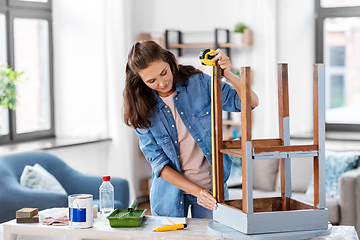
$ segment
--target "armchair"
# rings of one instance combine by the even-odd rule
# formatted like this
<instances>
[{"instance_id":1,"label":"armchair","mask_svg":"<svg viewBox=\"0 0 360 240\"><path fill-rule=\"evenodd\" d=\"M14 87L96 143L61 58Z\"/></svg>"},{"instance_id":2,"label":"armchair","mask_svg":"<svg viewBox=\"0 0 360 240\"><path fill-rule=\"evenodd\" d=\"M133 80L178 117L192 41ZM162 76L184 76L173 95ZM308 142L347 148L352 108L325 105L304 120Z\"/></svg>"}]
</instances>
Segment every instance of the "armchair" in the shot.
<instances>
[{"instance_id":1,"label":"armchair","mask_svg":"<svg viewBox=\"0 0 360 240\"><path fill-rule=\"evenodd\" d=\"M30 152L1 156L0 159L0 223L10 220L15 218L15 214L17 210L25 207L39 208L39 211L47 208L60 207L68 207L68 195L50 191L40 191L25 187L20 184L20 177L26 164L31 165L38 163L50 173L58 180L69 195L74 194L93 194L94 204L99 205L99 187L102 182L102 177L83 174L73 169L60 159L54 155L44 152ZM120 209L127 208L129 203L129 190L128 181L122 178L112 177L111 182L114 187L114 207Z\"/></svg>"}]
</instances>

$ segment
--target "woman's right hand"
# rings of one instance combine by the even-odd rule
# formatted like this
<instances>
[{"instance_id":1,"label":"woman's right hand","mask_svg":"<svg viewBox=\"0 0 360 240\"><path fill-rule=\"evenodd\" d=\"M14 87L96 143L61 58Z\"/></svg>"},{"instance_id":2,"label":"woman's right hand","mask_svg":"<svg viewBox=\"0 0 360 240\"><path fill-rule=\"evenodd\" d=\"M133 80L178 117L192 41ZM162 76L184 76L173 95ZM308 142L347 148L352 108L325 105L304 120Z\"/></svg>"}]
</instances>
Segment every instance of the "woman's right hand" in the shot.
<instances>
[{"instance_id":1,"label":"woman's right hand","mask_svg":"<svg viewBox=\"0 0 360 240\"><path fill-rule=\"evenodd\" d=\"M171 184L188 193L196 197L197 197L197 203L201 206L210 210L213 210L217 208L217 203L216 199L212 196L212 193L205 189L195 184L187 179L177 171L170 167L171 166L166 165L162 170L160 173L160 177L167 181Z\"/></svg>"},{"instance_id":2,"label":"woman's right hand","mask_svg":"<svg viewBox=\"0 0 360 240\"><path fill-rule=\"evenodd\" d=\"M197 197L197 203L205 208L210 209L208 210L213 210L217 208L217 203L216 199L211 195L213 194L205 189L202 189L199 193Z\"/></svg>"}]
</instances>

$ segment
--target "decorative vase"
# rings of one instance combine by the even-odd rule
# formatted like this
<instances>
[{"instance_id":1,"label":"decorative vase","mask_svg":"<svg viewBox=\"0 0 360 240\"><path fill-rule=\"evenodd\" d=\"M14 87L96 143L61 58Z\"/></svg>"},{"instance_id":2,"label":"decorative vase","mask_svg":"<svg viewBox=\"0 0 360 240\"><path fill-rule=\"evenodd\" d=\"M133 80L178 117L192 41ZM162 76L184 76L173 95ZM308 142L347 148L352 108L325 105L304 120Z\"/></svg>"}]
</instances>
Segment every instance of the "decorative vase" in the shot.
<instances>
[{"instance_id":1,"label":"decorative vase","mask_svg":"<svg viewBox=\"0 0 360 240\"><path fill-rule=\"evenodd\" d=\"M232 43L242 45L243 41L243 33L235 32L232 34Z\"/></svg>"}]
</instances>

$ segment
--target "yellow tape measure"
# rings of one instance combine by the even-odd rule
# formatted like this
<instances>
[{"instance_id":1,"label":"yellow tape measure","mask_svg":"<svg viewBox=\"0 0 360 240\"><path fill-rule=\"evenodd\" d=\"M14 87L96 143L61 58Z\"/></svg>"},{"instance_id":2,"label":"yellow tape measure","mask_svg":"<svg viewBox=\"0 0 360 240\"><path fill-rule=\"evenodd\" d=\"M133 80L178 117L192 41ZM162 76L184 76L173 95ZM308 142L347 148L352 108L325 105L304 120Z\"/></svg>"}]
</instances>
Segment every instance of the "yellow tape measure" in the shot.
<instances>
[{"instance_id":1,"label":"yellow tape measure","mask_svg":"<svg viewBox=\"0 0 360 240\"><path fill-rule=\"evenodd\" d=\"M199 58L202 64L204 65L211 66L215 66L215 62L211 62L211 60L214 56L209 55L214 52L216 51L212 49L206 49L204 50L200 53Z\"/></svg>"},{"instance_id":2,"label":"yellow tape measure","mask_svg":"<svg viewBox=\"0 0 360 240\"><path fill-rule=\"evenodd\" d=\"M214 71L213 67L214 67L216 63L211 61L211 60L214 56L209 55L214 52L216 51L212 49L206 49L200 53L199 58L201 62L203 65L212 66L211 83L211 128L212 148L212 179L213 197L216 198L216 194L215 175L215 158L214 160L215 154L215 147L214 124L214 101L213 97L214 93Z\"/></svg>"}]
</instances>

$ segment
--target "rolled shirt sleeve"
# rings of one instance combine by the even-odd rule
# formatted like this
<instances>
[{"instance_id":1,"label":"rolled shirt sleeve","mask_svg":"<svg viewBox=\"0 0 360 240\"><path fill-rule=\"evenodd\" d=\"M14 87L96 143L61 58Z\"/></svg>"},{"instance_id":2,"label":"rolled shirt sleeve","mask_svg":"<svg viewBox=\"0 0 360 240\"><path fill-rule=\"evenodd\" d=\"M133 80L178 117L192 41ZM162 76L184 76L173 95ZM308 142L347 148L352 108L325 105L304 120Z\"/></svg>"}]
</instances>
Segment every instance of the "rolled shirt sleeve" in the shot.
<instances>
[{"instance_id":1,"label":"rolled shirt sleeve","mask_svg":"<svg viewBox=\"0 0 360 240\"><path fill-rule=\"evenodd\" d=\"M241 104L240 99L235 89L231 87L228 83L224 82L222 82L222 106L223 110L231 112L237 112L241 111Z\"/></svg>"},{"instance_id":2,"label":"rolled shirt sleeve","mask_svg":"<svg viewBox=\"0 0 360 240\"><path fill-rule=\"evenodd\" d=\"M139 129L139 128L135 130L139 138L139 142L140 148L147 160L151 165L153 172L154 173L156 177L160 177L160 174L165 165L171 165L171 161L164 152L163 150L157 143L149 128L143 129Z\"/></svg>"},{"instance_id":3,"label":"rolled shirt sleeve","mask_svg":"<svg viewBox=\"0 0 360 240\"><path fill-rule=\"evenodd\" d=\"M240 112L241 110L241 102L236 90L230 86L231 85L224 81L222 81L222 108L224 111L233 112ZM203 80L206 86L207 93L211 98L211 76L210 76L206 74L202 74L201 77Z\"/></svg>"}]
</instances>

